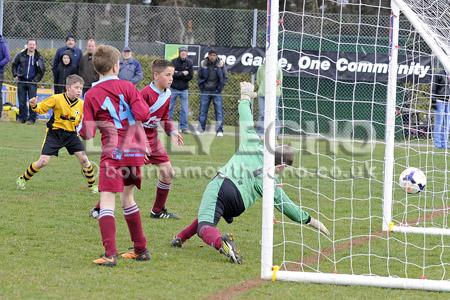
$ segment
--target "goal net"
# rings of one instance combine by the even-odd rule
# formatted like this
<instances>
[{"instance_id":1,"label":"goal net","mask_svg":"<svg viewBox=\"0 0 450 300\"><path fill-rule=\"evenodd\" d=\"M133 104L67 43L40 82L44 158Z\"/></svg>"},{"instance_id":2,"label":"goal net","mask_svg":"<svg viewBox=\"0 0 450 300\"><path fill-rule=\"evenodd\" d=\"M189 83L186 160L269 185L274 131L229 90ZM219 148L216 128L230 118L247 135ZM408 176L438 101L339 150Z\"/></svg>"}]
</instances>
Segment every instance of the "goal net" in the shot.
<instances>
[{"instance_id":1,"label":"goal net","mask_svg":"<svg viewBox=\"0 0 450 300\"><path fill-rule=\"evenodd\" d=\"M450 230L448 218L449 164L450 145L447 141L450 118L450 108L446 101L450 96L450 9L445 0L339 1L302 2L303 6L293 9L268 1L266 65L265 138L262 256L261 276L266 279L292 280L338 284L352 284L404 288L450 291ZM293 167L287 167L281 177L282 187L292 200L328 227L331 236L325 236L308 226L298 224L273 210L273 148L288 144L296 150L296 159ZM424 191L417 194L407 194L399 185L399 174L408 167L418 168L426 174L428 183ZM277 108L275 98L275 71L278 66L283 68L282 98ZM273 126L277 109L279 113L281 132L276 139ZM436 82L441 82L441 90L436 95Z\"/></svg>"}]
</instances>

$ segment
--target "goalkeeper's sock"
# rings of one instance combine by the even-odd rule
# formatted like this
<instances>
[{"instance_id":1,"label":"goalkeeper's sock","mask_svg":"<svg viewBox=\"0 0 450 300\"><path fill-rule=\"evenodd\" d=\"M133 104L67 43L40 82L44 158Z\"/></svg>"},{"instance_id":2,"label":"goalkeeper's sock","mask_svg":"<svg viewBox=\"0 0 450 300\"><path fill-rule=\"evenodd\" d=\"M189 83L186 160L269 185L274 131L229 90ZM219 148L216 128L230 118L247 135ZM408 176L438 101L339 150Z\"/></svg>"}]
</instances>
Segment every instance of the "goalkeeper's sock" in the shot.
<instances>
[{"instance_id":1,"label":"goalkeeper's sock","mask_svg":"<svg viewBox=\"0 0 450 300\"><path fill-rule=\"evenodd\" d=\"M27 169L21 176L21 178L25 179L25 181L26 181L30 180L33 176L34 175L41 169L36 166L36 162L34 162L30 164L30 165Z\"/></svg>"},{"instance_id":2,"label":"goalkeeper's sock","mask_svg":"<svg viewBox=\"0 0 450 300\"><path fill-rule=\"evenodd\" d=\"M218 250L221 248L222 244L221 233L219 229L213 226L207 225L203 225L199 232L199 235L206 244L213 247Z\"/></svg>"},{"instance_id":3,"label":"goalkeeper's sock","mask_svg":"<svg viewBox=\"0 0 450 300\"><path fill-rule=\"evenodd\" d=\"M153 212L157 214L161 212L165 207L165 206L170 189L170 183L165 183L161 181L158 181L156 192L156 198L153 206L152 211Z\"/></svg>"},{"instance_id":4,"label":"goalkeeper's sock","mask_svg":"<svg viewBox=\"0 0 450 300\"><path fill-rule=\"evenodd\" d=\"M91 164L87 167L82 169L83 174L87 181L88 185L89 189L90 188L95 184L94 171L92 164Z\"/></svg>"},{"instance_id":5,"label":"goalkeeper's sock","mask_svg":"<svg viewBox=\"0 0 450 300\"><path fill-rule=\"evenodd\" d=\"M179 233L175 236L179 238L183 241L183 242L189 239L197 233L198 221L198 219L195 219L194 221Z\"/></svg>"},{"instance_id":6,"label":"goalkeeper's sock","mask_svg":"<svg viewBox=\"0 0 450 300\"><path fill-rule=\"evenodd\" d=\"M102 241L103 245L105 249L105 255L108 257L115 255L117 255L116 242L115 238L116 234L114 211L111 209L101 209L100 214L98 219Z\"/></svg>"},{"instance_id":7,"label":"goalkeeper's sock","mask_svg":"<svg viewBox=\"0 0 450 300\"><path fill-rule=\"evenodd\" d=\"M132 240L134 245L134 249L135 253L140 253L144 252L147 248L147 242L143 231L140 212L136 203L131 206L127 207L123 209L124 216L127 223L130 234Z\"/></svg>"}]
</instances>

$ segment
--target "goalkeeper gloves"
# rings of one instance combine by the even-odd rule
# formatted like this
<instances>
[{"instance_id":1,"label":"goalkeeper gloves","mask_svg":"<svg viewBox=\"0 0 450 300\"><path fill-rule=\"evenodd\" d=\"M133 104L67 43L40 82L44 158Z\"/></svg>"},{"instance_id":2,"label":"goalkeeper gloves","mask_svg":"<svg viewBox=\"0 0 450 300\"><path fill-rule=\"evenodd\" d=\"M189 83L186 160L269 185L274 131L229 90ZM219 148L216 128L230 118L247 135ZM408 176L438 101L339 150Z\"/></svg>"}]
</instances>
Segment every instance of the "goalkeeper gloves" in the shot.
<instances>
[{"instance_id":1,"label":"goalkeeper gloves","mask_svg":"<svg viewBox=\"0 0 450 300\"><path fill-rule=\"evenodd\" d=\"M324 224L317 220L312 217L311 216L310 223L309 221L308 225L318 230L322 233L328 236L330 235L329 231L328 230L325 226Z\"/></svg>"},{"instance_id":2,"label":"goalkeeper gloves","mask_svg":"<svg viewBox=\"0 0 450 300\"><path fill-rule=\"evenodd\" d=\"M257 94L254 91L254 85L248 82L241 82L240 85L240 95L241 99L249 100L253 98L256 98Z\"/></svg>"}]
</instances>

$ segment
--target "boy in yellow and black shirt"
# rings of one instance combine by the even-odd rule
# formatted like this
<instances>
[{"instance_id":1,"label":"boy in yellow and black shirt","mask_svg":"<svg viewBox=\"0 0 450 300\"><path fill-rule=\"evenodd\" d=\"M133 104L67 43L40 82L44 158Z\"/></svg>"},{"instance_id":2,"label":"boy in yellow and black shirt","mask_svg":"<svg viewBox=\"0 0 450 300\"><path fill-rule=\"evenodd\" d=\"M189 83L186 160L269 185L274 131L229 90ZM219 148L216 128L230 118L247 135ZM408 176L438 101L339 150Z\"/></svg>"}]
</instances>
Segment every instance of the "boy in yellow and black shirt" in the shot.
<instances>
[{"instance_id":1,"label":"boy in yellow and black shirt","mask_svg":"<svg viewBox=\"0 0 450 300\"><path fill-rule=\"evenodd\" d=\"M17 188L23 190L25 189L26 182L30 180L34 174L49 163L51 156L57 156L60 149L65 147L70 155L75 155L81 163L83 173L87 180L90 191L96 194L97 188L95 181L93 167L88 158L84 150L84 146L77 134L77 127L81 122L83 114L83 102L80 98L84 84L84 80L79 75L69 75L66 80L66 93L52 95L38 104L36 98L29 99L30 107L39 114L45 114L49 109L53 109L53 115L47 123L47 132L39 160L32 163L22 175L16 180Z\"/></svg>"}]
</instances>

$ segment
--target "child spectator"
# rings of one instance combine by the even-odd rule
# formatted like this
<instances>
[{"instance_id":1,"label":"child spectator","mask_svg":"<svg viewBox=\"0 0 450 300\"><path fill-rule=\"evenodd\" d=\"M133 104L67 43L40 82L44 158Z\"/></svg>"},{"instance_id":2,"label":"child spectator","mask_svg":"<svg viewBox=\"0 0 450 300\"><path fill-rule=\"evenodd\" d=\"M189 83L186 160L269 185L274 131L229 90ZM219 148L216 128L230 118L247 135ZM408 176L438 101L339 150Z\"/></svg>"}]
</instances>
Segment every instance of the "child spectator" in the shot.
<instances>
[{"instance_id":1,"label":"child spectator","mask_svg":"<svg viewBox=\"0 0 450 300\"><path fill-rule=\"evenodd\" d=\"M77 67L72 64L72 56L70 52L66 51L62 55L54 76L54 90L55 94L57 94L64 93L65 89L65 83L66 79L69 75L76 74L78 70Z\"/></svg>"},{"instance_id":2,"label":"child spectator","mask_svg":"<svg viewBox=\"0 0 450 300\"><path fill-rule=\"evenodd\" d=\"M68 34L66 37L65 42L65 46L58 48L53 59L52 70L54 76L60 60L63 54L67 51L71 52L72 63L74 66L78 68L80 60L83 54L81 50L76 46L76 42L75 38L72 34Z\"/></svg>"}]
</instances>

